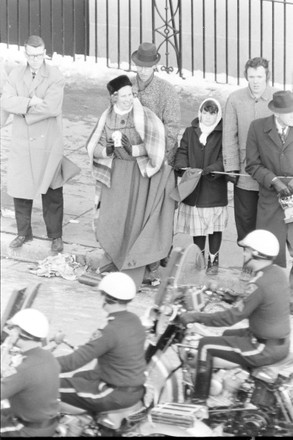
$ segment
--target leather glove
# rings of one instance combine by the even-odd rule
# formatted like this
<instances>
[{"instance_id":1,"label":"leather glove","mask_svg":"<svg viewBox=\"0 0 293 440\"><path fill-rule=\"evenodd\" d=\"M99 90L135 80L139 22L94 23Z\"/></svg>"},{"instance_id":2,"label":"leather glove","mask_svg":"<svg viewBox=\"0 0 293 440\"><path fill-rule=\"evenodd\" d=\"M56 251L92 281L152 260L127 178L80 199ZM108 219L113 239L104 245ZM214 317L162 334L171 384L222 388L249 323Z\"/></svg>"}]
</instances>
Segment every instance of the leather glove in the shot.
<instances>
[{"instance_id":1,"label":"leather glove","mask_svg":"<svg viewBox=\"0 0 293 440\"><path fill-rule=\"evenodd\" d=\"M286 197L291 195L290 189L289 189L287 185L282 182L279 178L275 178L271 183L274 188L280 197Z\"/></svg>"},{"instance_id":2,"label":"leather glove","mask_svg":"<svg viewBox=\"0 0 293 440\"><path fill-rule=\"evenodd\" d=\"M289 191L290 189L291 194L293 194L293 179L289 181L288 186Z\"/></svg>"},{"instance_id":3,"label":"leather glove","mask_svg":"<svg viewBox=\"0 0 293 440\"><path fill-rule=\"evenodd\" d=\"M227 172L232 174L228 175L228 174L224 177L226 177L226 181L231 182L236 185L239 179L239 176L232 173L239 173L239 170L234 170L232 171L227 171Z\"/></svg>"},{"instance_id":4,"label":"leather glove","mask_svg":"<svg viewBox=\"0 0 293 440\"><path fill-rule=\"evenodd\" d=\"M107 156L109 156L113 154L114 150L114 141L110 141L108 142L107 142L106 146L106 150Z\"/></svg>"},{"instance_id":5,"label":"leather glove","mask_svg":"<svg viewBox=\"0 0 293 440\"><path fill-rule=\"evenodd\" d=\"M132 146L127 136L123 133L122 136L121 141L122 145L129 155L132 155Z\"/></svg>"},{"instance_id":6,"label":"leather glove","mask_svg":"<svg viewBox=\"0 0 293 440\"><path fill-rule=\"evenodd\" d=\"M186 325L190 323L197 322L197 321L199 314L198 312L185 312L187 313L183 313L178 317L180 322L184 325Z\"/></svg>"},{"instance_id":7,"label":"leather glove","mask_svg":"<svg viewBox=\"0 0 293 440\"><path fill-rule=\"evenodd\" d=\"M202 175L204 176L208 176L207 175L210 177L214 178L215 176L215 174L213 174L214 168L213 166L209 166L205 167L202 171Z\"/></svg>"},{"instance_id":8,"label":"leather glove","mask_svg":"<svg viewBox=\"0 0 293 440\"><path fill-rule=\"evenodd\" d=\"M128 153L126 153L125 149L122 147L115 147L114 150L114 156L117 158L122 160L125 159L125 156L128 157Z\"/></svg>"}]
</instances>

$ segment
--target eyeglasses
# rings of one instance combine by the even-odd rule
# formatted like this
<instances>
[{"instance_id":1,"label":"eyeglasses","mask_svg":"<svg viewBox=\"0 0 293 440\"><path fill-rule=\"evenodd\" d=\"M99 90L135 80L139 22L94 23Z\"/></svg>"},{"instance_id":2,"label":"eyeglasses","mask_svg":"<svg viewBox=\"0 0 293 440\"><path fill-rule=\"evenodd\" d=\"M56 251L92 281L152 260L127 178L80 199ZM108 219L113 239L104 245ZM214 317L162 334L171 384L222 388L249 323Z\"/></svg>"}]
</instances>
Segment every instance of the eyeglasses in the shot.
<instances>
[{"instance_id":1,"label":"eyeglasses","mask_svg":"<svg viewBox=\"0 0 293 440\"><path fill-rule=\"evenodd\" d=\"M44 52L43 52L39 54L28 54L26 51L26 56L31 59L39 59L43 57L44 56Z\"/></svg>"}]
</instances>

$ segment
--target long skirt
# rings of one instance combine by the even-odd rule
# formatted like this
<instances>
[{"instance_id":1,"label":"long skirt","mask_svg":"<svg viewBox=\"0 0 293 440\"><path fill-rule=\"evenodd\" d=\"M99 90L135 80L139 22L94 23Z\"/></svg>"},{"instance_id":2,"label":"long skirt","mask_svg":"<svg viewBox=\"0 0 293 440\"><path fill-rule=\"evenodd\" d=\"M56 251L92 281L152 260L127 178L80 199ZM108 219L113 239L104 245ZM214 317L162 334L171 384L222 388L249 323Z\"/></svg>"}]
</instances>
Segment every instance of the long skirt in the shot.
<instances>
[{"instance_id":1,"label":"long skirt","mask_svg":"<svg viewBox=\"0 0 293 440\"><path fill-rule=\"evenodd\" d=\"M169 195L175 186L174 172L169 165L165 165L152 178L142 177L136 161L128 161L116 159L113 163L111 179L111 188L103 187L101 192L99 214L95 222L95 229L96 237L104 251L106 259L110 262L114 263L119 271L131 271L163 259L168 253L172 245L173 233L173 223L175 208L175 202Z\"/></svg>"}]
</instances>

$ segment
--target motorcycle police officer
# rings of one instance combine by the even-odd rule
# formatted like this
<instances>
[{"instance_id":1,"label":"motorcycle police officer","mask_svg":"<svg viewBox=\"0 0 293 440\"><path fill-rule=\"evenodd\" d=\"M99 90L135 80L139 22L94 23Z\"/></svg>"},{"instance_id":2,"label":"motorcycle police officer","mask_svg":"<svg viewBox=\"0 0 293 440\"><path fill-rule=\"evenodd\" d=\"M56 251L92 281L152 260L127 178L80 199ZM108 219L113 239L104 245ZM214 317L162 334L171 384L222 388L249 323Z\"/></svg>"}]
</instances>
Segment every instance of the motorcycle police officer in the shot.
<instances>
[{"instance_id":1,"label":"motorcycle police officer","mask_svg":"<svg viewBox=\"0 0 293 440\"><path fill-rule=\"evenodd\" d=\"M275 235L268 231L259 229L251 232L239 243L244 249L244 261L248 268L255 272L255 277L250 280L247 286L247 296L237 307L233 307L224 311L213 313L189 312L180 315L180 321L185 324L196 322L215 327L230 326L247 318L250 325L246 328L229 329L223 332L222 336L202 338L199 343L194 398L195 402L203 402L208 398L212 371L213 357L218 357L238 364L247 368L252 368L272 364L283 359L288 355L290 346L290 324L289 287L286 275L282 269L272 263L279 252L279 243Z\"/></svg>"},{"instance_id":2,"label":"motorcycle police officer","mask_svg":"<svg viewBox=\"0 0 293 440\"><path fill-rule=\"evenodd\" d=\"M128 303L135 297L136 287L131 277L123 273L113 272L106 275L98 285L98 289L102 294L104 298L103 306L108 314L108 324L103 328L96 331L89 342L81 346L69 355L57 357L62 373L73 371L85 365L94 360L98 361L93 369L77 372L71 377L62 377L60 390L62 402L96 413L104 411L130 407L138 402L144 396L144 389L146 365L144 357L145 331L138 316L127 310Z\"/></svg>"},{"instance_id":3,"label":"motorcycle police officer","mask_svg":"<svg viewBox=\"0 0 293 440\"><path fill-rule=\"evenodd\" d=\"M59 402L59 381L60 367L52 353L42 348L42 342L47 337L49 330L48 320L39 310L28 308L16 313L8 323L11 328L7 337L1 347L1 400L8 399L9 407L1 409L1 437L52 437L58 424ZM12 347L19 347L18 353L12 356L8 354Z\"/></svg>"}]
</instances>

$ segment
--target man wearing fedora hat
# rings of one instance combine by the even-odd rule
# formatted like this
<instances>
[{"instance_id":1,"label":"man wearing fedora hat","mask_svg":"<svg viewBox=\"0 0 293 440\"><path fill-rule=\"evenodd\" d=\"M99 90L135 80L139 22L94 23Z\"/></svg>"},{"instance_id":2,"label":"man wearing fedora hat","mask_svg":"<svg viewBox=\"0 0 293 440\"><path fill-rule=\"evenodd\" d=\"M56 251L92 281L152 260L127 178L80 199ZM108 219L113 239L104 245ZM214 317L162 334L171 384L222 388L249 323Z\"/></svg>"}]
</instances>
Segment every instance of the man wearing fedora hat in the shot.
<instances>
[{"instance_id":1,"label":"man wearing fedora hat","mask_svg":"<svg viewBox=\"0 0 293 440\"><path fill-rule=\"evenodd\" d=\"M260 185L258 206L257 209L257 223L256 227L268 230L276 235L280 244L280 251L275 263L286 268L286 243L291 257L293 257L293 222L285 222L285 216L284 211L279 202L279 197L289 197L293 195L293 93L290 91L280 91L273 94L273 98L268 104L269 109L273 112L272 116L265 118L258 119L252 122L249 129L247 141L247 161L246 170ZM291 268L290 277L290 282L293 300L293 268Z\"/></svg>"},{"instance_id":2,"label":"man wearing fedora hat","mask_svg":"<svg viewBox=\"0 0 293 440\"><path fill-rule=\"evenodd\" d=\"M152 110L161 120L165 126L166 134L166 155L169 164L173 165L174 156L178 145L178 137L180 128L181 116L180 103L178 95L173 85L167 81L154 75L154 71L161 58L154 43L144 42L139 45L138 49L132 53L132 60L135 64L137 68L137 76L132 80L133 84L133 90L137 95L142 104Z\"/></svg>"},{"instance_id":3,"label":"man wearing fedora hat","mask_svg":"<svg viewBox=\"0 0 293 440\"><path fill-rule=\"evenodd\" d=\"M155 44L148 42L142 42L139 46L137 50L132 53L132 60L137 68L137 75L132 81L134 94L136 94L143 106L147 107L157 115L163 123L165 128L166 144L166 156L167 162L170 166L170 174L169 178L173 180L175 185L175 177L173 169L175 153L178 147L178 137L180 129L181 115L180 102L179 97L173 85L167 81L155 75L154 73L161 56L158 52ZM154 263L153 268L149 267L150 272L154 272L150 276L150 280L155 277L155 270L156 266ZM168 260L168 256L159 262L165 267Z\"/></svg>"}]
</instances>

